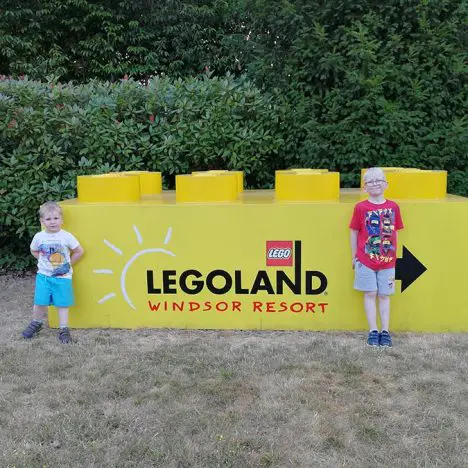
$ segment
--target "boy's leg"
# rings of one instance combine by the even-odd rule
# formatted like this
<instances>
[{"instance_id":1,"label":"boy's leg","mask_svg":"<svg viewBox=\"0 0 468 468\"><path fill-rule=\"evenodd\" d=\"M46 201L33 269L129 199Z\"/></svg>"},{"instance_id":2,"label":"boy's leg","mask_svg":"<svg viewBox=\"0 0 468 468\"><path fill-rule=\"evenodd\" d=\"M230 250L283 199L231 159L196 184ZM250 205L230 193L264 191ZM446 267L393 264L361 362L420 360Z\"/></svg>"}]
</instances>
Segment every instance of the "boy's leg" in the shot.
<instances>
[{"instance_id":1,"label":"boy's leg","mask_svg":"<svg viewBox=\"0 0 468 468\"><path fill-rule=\"evenodd\" d=\"M377 280L376 272L357 261L355 263L355 272L354 287L355 289L364 293L364 307L370 330L377 329L376 310Z\"/></svg>"},{"instance_id":2,"label":"boy's leg","mask_svg":"<svg viewBox=\"0 0 468 468\"><path fill-rule=\"evenodd\" d=\"M364 292L364 304L366 315L370 329L367 340L367 344L371 346L379 346L379 334L377 326L376 311L376 292Z\"/></svg>"},{"instance_id":3,"label":"boy's leg","mask_svg":"<svg viewBox=\"0 0 468 468\"><path fill-rule=\"evenodd\" d=\"M42 328L44 319L48 310L48 305L44 305L50 303L50 291L48 287L46 276L37 273L36 280L34 298L33 315L33 319L23 331L22 334L23 338L28 339L33 338Z\"/></svg>"},{"instance_id":4,"label":"boy's leg","mask_svg":"<svg viewBox=\"0 0 468 468\"><path fill-rule=\"evenodd\" d=\"M48 306L42 306L35 304L33 307L33 319L23 331L22 334L23 338L28 339L32 338L39 333L43 326L43 322L48 310Z\"/></svg>"},{"instance_id":5,"label":"boy's leg","mask_svg":"<svg viewBox=\"0 0 468 468\"><path fill-rule=\"evenodd\" d=\"M357 261L355 263L355 275L354 288L364 293L364 307L370 331L369 332L367 340L367 344L371 346L379 346L379 333L377 328L376 307L377 285L377 277L376 272Z\"/></svg>"},{"instance_id":6,"label":"boy's leg","mask_svg":"<svg viewBox=\"0 0 468 468\"><path fill-rule=\"evenodd\" d=\"M370 346L378 347L380 343L379 340L379 333L377 328L376 313L376 292L364 292L364 304L366 315L368 322L370 330L368 334L367 343Z\"/></svg>"},{"instance_id":7,"label":"boy's leg","mask_svg":"<svg viewBox=\"0 0 468 468\"><path fill-rule=\"evenodd\" d=\"M59 323L59 332L58 337L61 342L65 344L70 344L71 338L68 326L68 315L69 307L58 307Z\"/></svg>"},{"instance_id":8,"label":"boy's leg","mask_svg":"<svg viewBox=\"0 0 468 468\"><path fill-rule=\"evenodd\" d=\"M366 315L370 330L378 330L377 326L376 311L376 300L377 292L364 292L364 306Z\"/></svg>"},{"instance_id":9,"label":"boy's leg","mask_svg":"<svg viewBox=\"0 0 468 468\"><path fill-rule=\"evenodd\" d=\"M391 336L389 332L390 310L390 296L388 295L379 294L379 309L382 327L382 330L379 336L379 345L382 347L392 347L392 340Z\"/></svg>"},{"instance_id":10,"label":"boy's leg","mask_svg":"<svg viewBox=\"0 0 468 468\"><path fill-rule=\"evenodd\" d=\"M382 327L382 330L379 339L380 346L385 347L392 347L392 339L389 332L390 312L390 295L394 294L395 288L395 269L392 268L379 271L378 276L379 309Z\"/></svg>"},{"instance_id":11,"label":"boy's leg","mask_svg":"<svg viewBox=\"0 0 468 468\"><path fill-rule=\"evenodd\" d=\"M381 322L381 326L382 330L386 330L387 331L389 330L390 312L390 296L386 295L383 295L379 294L379 309Z\"/></svg>"},{"instance_id":12,"label":"boy's leg","mask_svg":"<svg viewBox=\"0 0 468 468\"><path fill-rule=\"evenodd\" d=\"M69 308L67 307L58 307L57 310L58 310L59 322L59 327L62 328L68 328L68 322Z\"/></svg>"},{"instance_id":13,"label":"boy's leg","mask_svg":"<svg viewBox=\"0 0 468 468\"><path fill-rule=\"evenodd\" d=\"M43 322L47 314L48 310L48 306L43 306L34 304L33 309L33 320L40 321L38 322Z\"/></svg>"},{"instance_id":14,"label":"boy's leg","mask_svg":"<svg viewBox=\"0 0 468 468\"><path fill-rule=\"evenodd\" d=\"M63 343L70 343L71 338L68 326L68 320L69 306L73 305L74 301L72 283L71 279L59 278L53 278L53 303L57 307L59 319L59 331L58 338Z\"/></svg>"}]
</instances>

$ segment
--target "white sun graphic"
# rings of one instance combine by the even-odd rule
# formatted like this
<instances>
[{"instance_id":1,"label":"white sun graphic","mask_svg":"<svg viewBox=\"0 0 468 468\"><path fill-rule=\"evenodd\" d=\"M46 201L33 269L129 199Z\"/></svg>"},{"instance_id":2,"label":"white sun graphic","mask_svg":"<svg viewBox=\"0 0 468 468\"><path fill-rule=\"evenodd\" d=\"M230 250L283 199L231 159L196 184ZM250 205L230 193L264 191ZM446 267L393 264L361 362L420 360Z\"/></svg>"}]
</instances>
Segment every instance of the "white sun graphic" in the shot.
<instances>
[{"instance_id":1,"label":"white sun graphic","mask_svg":"<svg viewBox=\"0 0 468 468\"><path fill-rule=\"evenodd\" d=\"M122 295L124 299L132 309L136 310L136 308L129 296L126 287L126 279L128 271L132 264L141 256L151 253L159 253L171 256L176 256L172 251L158 247L156 248L150 248L137 251L125 264L120 274L120 287ZM122 250L110 242L106 239L103 239L104 244L107 246L117 254L123 256L124 254ZM117 292L110 292L99 299L97 303L102 304L111 299L117 296ZM137 241L139 245L143 245L143 239L136 225L133 225L133 229L135 233ZM113 275L114 271L110 269L94 269L93 273L98 274ZM168 244L171 238L172 232L172 227L169 227L164 240L164 245Z\"/></svg>"}]
</instances>

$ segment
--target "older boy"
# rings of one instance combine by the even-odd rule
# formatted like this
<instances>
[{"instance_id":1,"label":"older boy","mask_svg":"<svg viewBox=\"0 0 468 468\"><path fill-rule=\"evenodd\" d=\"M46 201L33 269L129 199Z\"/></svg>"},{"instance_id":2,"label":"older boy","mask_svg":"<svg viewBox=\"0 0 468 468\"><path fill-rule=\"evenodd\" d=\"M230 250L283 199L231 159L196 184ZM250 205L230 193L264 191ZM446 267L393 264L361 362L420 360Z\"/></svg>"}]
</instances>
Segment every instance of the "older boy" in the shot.
<instances>
[{"instance_id":1,"label":"older boy","mask_svg":"<svg viewBox=\"0 0 468 468\"><path fill-rule=\"evenodd\" d=\"M384 199L384 192L388 185L384 172L379 168L370 168L364 175L365 190L368 194L368 199L357 203L349 226L351 231L350 235L352 255L352 265L355 272L354 289L364 292L364 307L370 330L367 341L368 345L373 346L392 347L392 340L389 332L390 310L390 297L395 291L395 273L397 242L397 230L402 229L403 225L399 207L394 201ZM380 334L377 326L376 309L377 295L379 300L379 308L381 323L381 330Z\"/></svg>"},{"instance_id":2,"label":"older boy","mask_svg":"<svg viewBox=\"0 0 468 468\"><path fill-rule=\"evenodd\" d=\"M21 335L26 339L32 338L42 329L44 318L47 313L49 305L55 305L58 310L60 328L58 338L63 343L69 343L71 339L68 327L68 310L74 301L72 283L72 266L82 258L84 251L77 239L70 233L61 229L63 222L61 206L54 202L46 202L39 208L39 217L44 230L36 234L33 239L30 247L32 255L38 259L38 272L36 278L36 283L33 312L33 319Z\"/></svg>"}]
</instances>

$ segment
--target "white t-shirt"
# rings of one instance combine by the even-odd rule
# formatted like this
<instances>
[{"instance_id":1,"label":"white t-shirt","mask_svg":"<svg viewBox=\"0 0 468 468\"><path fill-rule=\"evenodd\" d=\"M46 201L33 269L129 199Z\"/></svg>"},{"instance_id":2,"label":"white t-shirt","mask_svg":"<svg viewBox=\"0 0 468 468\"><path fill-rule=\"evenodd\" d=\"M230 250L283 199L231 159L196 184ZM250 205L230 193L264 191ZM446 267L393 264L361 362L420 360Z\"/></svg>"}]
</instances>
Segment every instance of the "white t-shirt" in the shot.
<instances>
[{"instance_id":1,"label":"white t-shirt","mask_svg":"<svg viewBox=\"0 0 468 468\"><path fill-rule=\"evenodd\" d=\"M70 250L74 249L80 245L77 239L70 233L64 230L54 233L49 233L42 231L36 234L33 239L30 246L31 250L35 251L39 251L38 264L38 273L48 276L71 279L73 271L70 261Z\"/></svg>"}]
</instances>

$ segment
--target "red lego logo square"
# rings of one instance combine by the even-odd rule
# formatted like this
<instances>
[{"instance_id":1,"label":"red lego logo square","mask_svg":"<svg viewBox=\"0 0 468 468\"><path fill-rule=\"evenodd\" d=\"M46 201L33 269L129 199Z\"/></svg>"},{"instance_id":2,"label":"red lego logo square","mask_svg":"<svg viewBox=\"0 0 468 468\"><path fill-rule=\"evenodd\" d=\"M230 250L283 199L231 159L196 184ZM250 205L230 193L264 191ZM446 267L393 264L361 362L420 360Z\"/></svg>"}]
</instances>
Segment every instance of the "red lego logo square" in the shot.
<instances>
[{"instance_id":1,"label":"red lego logo square","mask_svg":"<svg viewBox=\"0 0 468 468\"><path fill-rule=\"evenodd\" d=\"M293 241L266 241L266 266L293 266Z\"/></svg>"}]
</instances>

